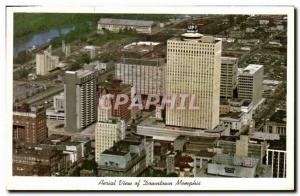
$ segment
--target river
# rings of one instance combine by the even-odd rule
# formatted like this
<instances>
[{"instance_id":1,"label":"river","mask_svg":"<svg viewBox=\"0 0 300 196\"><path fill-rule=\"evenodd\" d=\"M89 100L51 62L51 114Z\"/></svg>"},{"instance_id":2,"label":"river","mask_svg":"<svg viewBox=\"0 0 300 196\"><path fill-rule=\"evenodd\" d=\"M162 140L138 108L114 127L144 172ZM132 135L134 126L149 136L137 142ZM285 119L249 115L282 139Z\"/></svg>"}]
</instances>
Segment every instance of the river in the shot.
<instances>
[{"instance_id":1,"label":"river","mask_svg":"<svg viewBox=\"0 0 300 196\"><path fill-rule=\"evenodd\" d=\"M14 58L20 52L33 47L33 46L37 46L43 44L56 37L58 37L62 34L65 34L69 32L75 28L73 27L65 27L61 28L54 28L46 31L40 32L33 34L16 38L14 41L14 46L13 50Z\"/></svg>"}]
</instances>

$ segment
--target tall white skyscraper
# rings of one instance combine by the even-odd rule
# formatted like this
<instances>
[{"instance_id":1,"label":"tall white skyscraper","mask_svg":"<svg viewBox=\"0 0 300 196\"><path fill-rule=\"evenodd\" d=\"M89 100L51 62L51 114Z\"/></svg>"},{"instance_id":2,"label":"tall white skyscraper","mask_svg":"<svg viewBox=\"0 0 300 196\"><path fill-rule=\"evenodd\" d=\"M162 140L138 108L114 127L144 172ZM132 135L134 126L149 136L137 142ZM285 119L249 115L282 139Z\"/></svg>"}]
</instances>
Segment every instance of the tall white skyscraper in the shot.
<instances>
[{"instance_id":1,"label":"tall white skyscraper","mask_svg":"<svg viewBox=\"0 0 300 196\"><path fill-rule=\"evenodd\" d=\"M194 96L195 99L194 106L200 108L195 110L190 110L189 108L182 110L172 109L169 107L166 108L166 123L167 125L197 128L214 129L219 123L219 112L220 90L220 74L222 42L211 36L204 36L200 34L195 26L190 25L186 33L182 34L180 38L173 38L167 41L167 57L166 80L166 96L169 97L176 95L177 97L181 94L186 94L190 97Z\"/></svg>"}]
</instances>

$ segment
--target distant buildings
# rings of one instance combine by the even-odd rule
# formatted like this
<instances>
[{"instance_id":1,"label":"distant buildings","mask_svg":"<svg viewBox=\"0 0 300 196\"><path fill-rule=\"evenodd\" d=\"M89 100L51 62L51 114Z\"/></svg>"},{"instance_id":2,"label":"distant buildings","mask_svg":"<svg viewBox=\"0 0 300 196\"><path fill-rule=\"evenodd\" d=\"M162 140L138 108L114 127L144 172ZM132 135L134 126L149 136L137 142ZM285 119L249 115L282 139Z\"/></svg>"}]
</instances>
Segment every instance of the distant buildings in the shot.
<instances>
[{"instance_id":1,"label":"distant buildings","mask_svg":"<svg viewBox=\"0 0 300 196\"><path fill-rule=\"evenodd\" d=\"M64 93L65 95L65 129L68 131L79 131L84 128L90 125L96 121L96 99L97 93L96 95L97 83L97 75L95 71L83 70L79 70L75 71L67 71L65 75Z\"/></svg>"},{"instance_id":2,"label":"distant buildings","mask_svg":"<svg viewBox=\"0 0 300 196\"><path fill-rule=\"evenodd\" d=\"M272 80L263 80L263 97L266 98L271 98L274 94L279 85L283 82L280 81Z\"/></svg>"},{"instance_id":3,"label":"distant buildings","mask_svg":"<svg viewBox=\"0 0 300 196\"><path fill-rule=\"evenodd\" d=\"M142 174L142 173L146 168L146 153L145 148L142 142L122 140L116 143L110 148L101 153L99 165L98 170L98 176L104 177L105 176L130 177L136 177Z\"/></svg>"},{"instance_id":4,"label":"distant buildings","mask_svg":"<svg viewBox=\"0 0 300 196\"><path fill-rule=\"evenodd\" d=\"M265 123L264 130L262 130L266 133L271 133L278 134L281 136L286 136L286 122L287 124L286 117L286 111L284 110L277 110Z\"/></svg>"},{"instance_id":5,"label":"distant buildings","mask_svg":"<svg viewBox=\"0 0 300 196\"><path fill-rule=\"evenodd\" d=\"M215 128L219 123L220 82L221 50L222 45L221 41L209 36L204 36L196 31L192 25L186 33L182 34L181 38L169 39L167 43L167 56L166 79L166 97L172 97L173 95L186 94L190 97L195 96L195 106L199 107L199 109L192 110L188 108L185 110L179 110L166 106L166 125L187 127L209 129Z\"/></svg>"},{"instance_id":6,"label":"distant buildings","mask_svg":"<svg viewBox=\"0 0 300 196\"><path fill-rule=\"evenodd\" d=\"M131 29L135 30L139 33L151 33L152 31L152 29L155 24L155 22L153 21L135 20L119 19L105 18L101 18L98 22L98 26L97 27L98 31L107 30L114 32L119 32L120 30L127 29Z\"/></svg>"},{"instance_id":7,"label":"distant buildings","mask_svg":"<svg viewBox=\"0 0 300 196\"><path fill-rule=\"evenodd\" d=\"M48 74L49 72L50 71L56 68L56 67L59 63L59 57L57 56L52 56L51 51L46 50L42 52L44 53L37 53L36 56L36 74L39 75L43 75L41 76Z\"/></svg>"},{"instance_id":8,"label":"distant buildings","mask_svg":"<svg viewBox=\"0 0 300 196\"><path fill-rule=\"evenodd\" d=\"M23 105L21 106L15 106L13 113L13 138L14 144L18 145L29 144L37 144L41 142L43 140L48 137L48 130L46 122L46 111L44 107L42 106L34 107L30 107L27 105Z\"/></svg>"},{"instance_id":9,"label":"distant buildings","mask_svg":"<svg viewBox=\"0 0 300 196\"><path fill-rule=\"evenodd\" d=\"M238 97L240 98L253 100L252 101L255 109L262 99L263 87L263 75L264 77L263 65L260 65L250 64L245 68L243 68L239 69L238 76Z\"/></svg>"},{"instance_id":10,"label":"distant buildings","mask_svg":"<svg viewBox=\"0 0 300 196\"><path fill-rule=\"evenodd\" d=\"M220 96L226 98L233 98L234 96L234 90L236 90L237 86L237 80L238 60L237 58L229 57L222 57L221 60L221 73L220 92Z\"/></svg>"},{"instance_id":11,"label":"distant buildings","mask_svg":"<svg viewBox=\"0 0 300 196\"><path fill-rule=\"evenodd\" d=\"M107 63L102 63L98 61L94 61L88 64L84 64L84 69L91 70L95 70L99 72L103 72L106 71L108 66L107 67Z\"/></svg>"}]
</instances>

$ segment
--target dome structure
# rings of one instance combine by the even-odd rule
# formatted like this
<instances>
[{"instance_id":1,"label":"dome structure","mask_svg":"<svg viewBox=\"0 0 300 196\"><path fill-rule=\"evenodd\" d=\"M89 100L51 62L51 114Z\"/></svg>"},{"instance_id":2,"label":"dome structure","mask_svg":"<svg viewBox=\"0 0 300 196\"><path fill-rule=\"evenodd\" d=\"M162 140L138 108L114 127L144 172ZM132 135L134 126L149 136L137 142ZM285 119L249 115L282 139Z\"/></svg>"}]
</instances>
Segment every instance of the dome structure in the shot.
<instances>
[{"instance_id":1,"label":"dome structure","mask_svg":"<svg viewBox=\"0 0 300 196\"><path fill-rule=\"evenodd\" d=\"M188 25L187 31L181 35L182 39L187 41L190 40L197 40L201 39L202 35L203 36L202 34L198 32L198 29L196 25L190 24L192 25Z\"/></svg>"}]
</instances>

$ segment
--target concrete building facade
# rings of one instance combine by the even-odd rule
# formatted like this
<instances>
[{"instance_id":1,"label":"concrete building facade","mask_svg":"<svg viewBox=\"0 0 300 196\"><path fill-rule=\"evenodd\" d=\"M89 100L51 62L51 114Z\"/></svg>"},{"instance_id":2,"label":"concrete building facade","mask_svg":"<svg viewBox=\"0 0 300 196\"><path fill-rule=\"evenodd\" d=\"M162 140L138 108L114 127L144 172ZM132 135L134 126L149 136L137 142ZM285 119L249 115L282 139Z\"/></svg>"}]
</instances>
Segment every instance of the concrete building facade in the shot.
<instances>
[{"instance_id":1,"label":"concrete building facade","mask_svg":"<svg viewBox=\"0 0 300 196\"><path fill-rule=\"evenodd\" d=\"M96 108L97 110L96 104L97 104L96 100L97 92L96 94L97 86L97 75L95 71L83 70L78 70L76 71L67 71L65 75L64 93L65 97L65 129L68 131L79 131L95 122L96 120Z\"/></svg>"},{"instance_id":2,"label":"concrete building facade","mask_svg":"<svg viewBox=\"0 0 300 196\"><path fill-rule=\"evenodd\" d=\"M27 144L37 144L48 137L48 130L46 122L46 111L44 107L31 107L31 108L27 105L23 105L25 106L15 108L13 112L13 138L14 144L18 145Z\"/></svg>"},{"instance_id":3,"label":"concrete building facade","mask_svg":"<svg viewBox=\"0 0 300 196\"><path fill-rule=\"evenodd\" d=\"M252 100L255 109L257 105L262 99L263 87L263 82L264 72L263 65L250 64L245 68L243 68L239 69L238 74L238 97L244 99L248 99Z\"/></svg>"},{"instance_id":4,"label":"concrete building facade","mask_svg":"<svg viewBox=\"0 0 300 196\"><path fill-rule=\"evenodd\" d=\"M155 24L154 21L135 20L119 19L106 18L102 18L98 21L98 25L97 27L98 31L107 30L114 32L118 32L121 30L126 29L130 29L135 30L139 33L150 33L152 32L152 28L154 25Z\"/></svg>"},{"instance_id":5,"label":"concrete building facade","mask_svg":"<svg viewBox=\"0 0 300 196\"><path fill-rule=\"evenodd\" d=\"M171 109L167 104L166 111L166 125L189 127L194 128L205 128L212 129L216 127L219 123L220 87L220 76L221 58L222 42L210 36L204 36L196 31L198 30L189 28L187 33L182 34L181 38L169 39L167 42L167 56L166 79L166 96L171 97L175 95L186 94L190 97L195 96L195 106L199 108L194 110L187 109L185 110L181 110Z\"/></svg>"},{"instance_id":6,"label":"concrete building facade","mask_svg":"<svg viewBox=\"0 0 300 196\"><path fill-rule=\"evenodd\" d=\"M237 58L229 57L222 57L221 60L221 73L220 92L220 96L226 98L232 98L234 94L233 94L235 89L237 88L237 80L238 60Z\"/></svg>"},{"instance_id":7,"label":"concrete building facade","mask_svg":"<svg viewBox=\"0 0 300 196\"><path fill-rule=\"evenodd\" d=\"M164 92L164 82L165 78L164 74L165 64L165 59L144 60L134 59L127 59L123 58L121 62L116 64L115 73L115 78L122 80L123 83L132 85L135 89L137 94L142 95L147 95L151 94L158 95L162 96Z\"/></svg>"},{"instance_id":8,"label":"concrete building facade","mask_svg":"<svg viewBox=\"0 0 300 196\"><path fill-rule=\"evenodd\" d=\"M100 161L100 156L102 152L108 149L114 145L117 142L125 138L126 122L117 118L113 118L112 115L112 111L111 107L109 107L110 102L107 98L104 102L100 102L100 103L98 107L98 121L96 125L95 132L95 159L98 164ZM108 108L103 106L107 106L108 103ZM103 105L103 103L106 104L106 105Z\"/></svg>"},{"instance_id":9,"label":"concrete building facade","mask_svg":"<svg viewBox=\"0 0 300 196\"><path fill-rule=\"evenodd\" d=\"M118 142L108 149L101 153L101 158L99 163L98 172L98 176L107 176L128 177L136 177L142 174L142 173L146 168L146 152L143 143L135 141L122 140Z\"/></svg>"},{"instance_id":10,"label":"concrete building facade","mask_svg":"<svg viewBox=\"0 0 300 196\"><path fill-rule=\"evenodd\" d=\"M39 75L43 75L41 76L48 74L49 72L50 71L56 68L56 67L59 63L59 57L57 56L52 56L51 52L50 52L46 50L42 52L44 53L37 53L36 56L36 74Z\"/></svg>"},{"instance_id":11,"label":"concrete building facade","mask_svg":"<svg viewBox=\"0 0 300 196\"><path fill-rule=\"evenodd\" d=\"M123 81L119 80L112 80L110 81L101 83L98 88L100 98L103 96L111 96L109 105L111 106L112 110L111 110L113 118L114 117L119 117L120 119L125 121L126 123L130 121L131 115L130 107L131 103L131 86L127 84L122 84L121 82ZM128 101L124 104L116 105L118 100L122 100L117 96L122 96L125 95L128 97Z\"/></svg>"}]
</instances>

